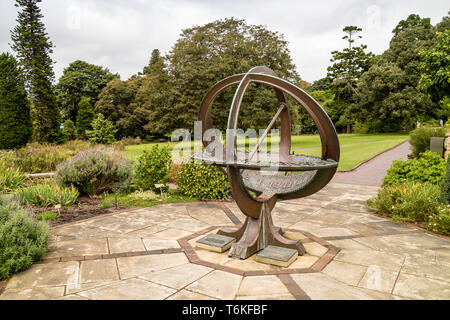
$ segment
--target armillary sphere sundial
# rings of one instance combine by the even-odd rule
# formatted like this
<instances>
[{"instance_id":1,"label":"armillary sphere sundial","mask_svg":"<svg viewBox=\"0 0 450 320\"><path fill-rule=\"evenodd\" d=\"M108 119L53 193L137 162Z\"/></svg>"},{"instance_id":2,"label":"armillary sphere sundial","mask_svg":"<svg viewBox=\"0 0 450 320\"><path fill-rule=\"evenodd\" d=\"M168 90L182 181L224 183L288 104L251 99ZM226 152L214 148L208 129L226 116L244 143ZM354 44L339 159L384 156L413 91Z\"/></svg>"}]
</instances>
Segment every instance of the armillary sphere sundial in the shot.
<instances>
[{"instance_id":1,"label":"armillary sphere sundial","mask_svg":"<svg viewBox=\"0 0 450 320\"><path fill-rule=\"evenodd\" d=\"M237 230L226 228L220 230L218 234L235 238L236 242L232 245L229 253L231 257L245 259L270 245L271 246L294 249L302 256L306 250L301 242L284 239L282 229L274 226L271 213L277 201L305 197L317 192L327 185L336 172L340 155L339 141L333 124L324 110L312 97L296 86L280 78L268 67L255 67L245 74L237 74L224 79L213 86L206 95L200 107L199 119L202 123L202 138L206 131L213 128L211 117L211 105L215 97L226 88L238 84L231 106L228 120L226 146L220 156L208 151L210 143L221 143L213 139L209 141L203 140L204 151L193 154L193 159L203 161L217 166L227 173L233 197L241 211L247 216L245 223ZM239 154L235 137L232 132L237 129L238 117L243 96L251 82L264 84L273 87L280 107L269 125L252 151ZM291 125L289 108L286 95L291 96L309 113L318 129L322 145L322 157L291 154ZM279 117L281 126L279 151L261 152L259 146ZM269 170L275 163L278 169L276 174L264 174L265 169Z\"/></svg>"}]
</instances>

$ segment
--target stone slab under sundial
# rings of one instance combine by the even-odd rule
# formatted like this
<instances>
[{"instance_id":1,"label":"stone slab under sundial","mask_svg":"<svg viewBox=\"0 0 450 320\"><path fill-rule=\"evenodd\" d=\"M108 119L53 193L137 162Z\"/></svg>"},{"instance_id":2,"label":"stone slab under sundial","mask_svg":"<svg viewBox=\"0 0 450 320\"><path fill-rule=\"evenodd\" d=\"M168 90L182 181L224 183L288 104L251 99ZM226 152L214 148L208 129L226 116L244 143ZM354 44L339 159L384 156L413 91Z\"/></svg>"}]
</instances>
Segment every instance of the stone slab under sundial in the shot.
<instances>
[{"instance_id":1,"label":"stone slab under sundial","mask_svg":"<svg viewBox=\"0 0 450 320\"><path fill-rule=\"evenodd\" d=\"M256 255L255 260L259 262L264 263L270 264L282 267L287 267L295 261L298 255L298 251L294 249L280 247L269 245L261 251Z\"/></svg>"},{"instance_id":2,"label":"stone slab under sundial","mask_svg":"<svg viewBox=\"0 0 450 320\"><path fill-rule=\"evenodd\" d=\"M196 243L198 247L208 250L221 253L227 251L235 241L235 238L217 234L210 234L197 241Z\"/></svg>"}]
</instances>

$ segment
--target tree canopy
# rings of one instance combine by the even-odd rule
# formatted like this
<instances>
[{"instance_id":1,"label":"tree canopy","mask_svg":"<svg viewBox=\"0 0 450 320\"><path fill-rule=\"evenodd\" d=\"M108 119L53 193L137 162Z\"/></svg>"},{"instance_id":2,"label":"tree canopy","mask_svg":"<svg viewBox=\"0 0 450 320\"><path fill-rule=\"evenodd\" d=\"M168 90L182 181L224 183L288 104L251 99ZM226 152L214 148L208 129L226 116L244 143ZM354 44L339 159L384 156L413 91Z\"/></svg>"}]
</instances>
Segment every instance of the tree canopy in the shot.
<instances>
[{"instance_id":1,"label":"tree canopy","mask_svg":"<svg viewBox=\"0 0 450 320\"><path fill-rule=\"evenodd\" d=\"M120 78L118 74L113 74L106 68L85 62L86 61L77 60L71 63L64 69L63 74L60 78L56 87L57 98L63 119L69 119L75 122L78 111L77 107L83 96L84 97L90 98L90 101L93 105L98 100L98 96L102 89L106 86L108 82L116 78Z\"/></svg>"},{"instance_id":2,"label":"tree canopy","mask_svg":"<svg viewBox=\"0 0 450 320\"><path fill-rule=\"evenodd\" d=\"M233 74L244 73L256 66L264 65L275 71L279 76L297 83L300 79L291 58L287 42L281 34L268 30L263 26L257 25L249 25L243 20L229 18L183 30L180 38L175 44L168 56L168 70L176 85L175 89L181 94L173 108L172 130L178 128L193 128L193 122L197 117L198 109L205 94L215 83ZM240 119L246 120L239 125L243 128L255 127L266 127L278 107L276 99L271 89L261 85L252 85L245 95ZM234 89L230 88L217 97L213 105L212 115L214 124L220 129L225 128L230 103Z\"/></svg>"}]
</instances>

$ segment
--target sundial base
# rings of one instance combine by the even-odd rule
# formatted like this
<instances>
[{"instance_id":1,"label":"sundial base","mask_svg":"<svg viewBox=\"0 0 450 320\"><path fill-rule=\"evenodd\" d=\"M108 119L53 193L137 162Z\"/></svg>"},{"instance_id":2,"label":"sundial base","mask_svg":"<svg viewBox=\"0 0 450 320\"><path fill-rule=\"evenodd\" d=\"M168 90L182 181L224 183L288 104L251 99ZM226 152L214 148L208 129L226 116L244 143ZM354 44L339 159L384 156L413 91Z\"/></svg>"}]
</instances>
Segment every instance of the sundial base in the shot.
<instances>
[{"instance_id":1,"label":"sundial base","mask_svg":"<svg viewBox=\"0 0 450 320\"><path fill-rule=\"evenodd\" d=\"M281 233L281 229L273 225L270 207L267 202L264 202L260 215L258 219L248 216L243 226L237 230L226 228L219 230L218 234L221 235L231 237L236 239L236 242L232 244L229 254L230 257L241 259L245 259L262 250L271 245L277 247L287 248L296 250L299 255L303 255L307 252L300 240L295 241L284 238Z\"/></svg>"},{"instance_id":2,"label":"sundial base","mask_svg":"<svg viewBox=\"0 0 450 320\"><path fill-rule=\"evenodd\" d=\"M289 267L296 259L298 255L298 251L293 249L272 246L270 245L261 251L255 256L255 260L259 262L278 266L283 267Z\"/></svg>"},{"instance_id":3,"label":"sundial base","mask_svg":"<svg viewBox=\"0 0 450 320\"><path fill-rule=\"evenodd\" d=\"M201 248L212 251L216 252L221 253L228 250L235 241L235 238L222 235L218 234L210 234L195 242L197 243L196 244L196 245Z\"/></svg>"}]
</instances>

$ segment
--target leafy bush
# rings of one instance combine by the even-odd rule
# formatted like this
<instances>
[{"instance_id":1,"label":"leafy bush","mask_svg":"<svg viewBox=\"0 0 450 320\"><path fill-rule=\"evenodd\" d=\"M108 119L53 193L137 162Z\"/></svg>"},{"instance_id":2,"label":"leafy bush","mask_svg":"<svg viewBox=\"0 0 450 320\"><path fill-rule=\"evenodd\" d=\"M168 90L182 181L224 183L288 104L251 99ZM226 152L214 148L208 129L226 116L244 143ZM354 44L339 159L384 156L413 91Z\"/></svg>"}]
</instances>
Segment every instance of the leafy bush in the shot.
<instances>
[{"instance_id":1,"label":"leafy bush","mask_svg":"<svg viewBox=\"0 0 450 320\"><path fill-rule=\"evenodd\" d=\"M38 206L46 207L59 204L63 206L69 206L75 203L79 195L79 191L73 186L67 187L61 187L53 183L54 184L39 184L31 186L26 188L22 188L17 191L16 196L20 203L25 204L32 204Z\"/></svg>"},{"instance_id":2,"label":"leafy bush","mask_svg":"<svg viewBox=\"0 0 450 320\"><path fill-rule=\"evenodd\" d=\"M427 152L423 153L420 158L416 158L405 161L398 160L394 161L383 181L383 186L391 185L396 183L400 183L408 181L425 183L428 182L434 184L440 184L444 176L446 165L445 160L438 155L428 150Z\"/></svg>"},{"instance_id":3,"label":"leafy bush","mask_svg":"<svg viewBox=\"0 0 450 320\"><path fill-rule=\"evenodd\" d=\"M129 184L132 176L130 166L122 153L114 149L101 146L98 146L79 153L71 159L59 165L56 172L55 179L60 186L74 186L83 194L99 194L106 191L115 189L123 185Z\"/></svg>"},{"instance_id":4,"label":"leafy bush","mask_svg":"<svg viewBox=\"0 0 450 320\"><path fill-rule=\"evenodd\" d=\"M138 162L135 169L135 176L134 181L137 187L144 190L155 190L155 184L166 184L170 178L171 162L171 155L167 146L160 148L157 144L148 151L146 149L137 160Z\"/></svg>"},{"instance_id":5,"label":"leafy bush","mask_svg":"<svg viewBox=\"0 0 450 320\"><path fill-rule=\"evenodd\" d=\"M4 191L8 192L12 191L16 189L22 185L26 178L26 176L18 170L16 169L11 169L4 167L0 164L0 192L4 192Z\"/></svg>"},{"instance_id":6,"label":"leafy bush","mask_svg":"<svg viewBox=\"0 0 450 320\"><path fill-rule=\"evenodd\" d=\"M33 262L41 259L48 249L47 242L50 236L48 224L39 222L29 215L15 203L11 203L5 199L0 197L0 280L3 280L20 271L27 269Z\"/></svg>"},{"instance_id":7,"label":"leafy bush","mask_svg":"<svg viewBox=\"0 0 450 320\"><path fill-rule=\"evenodd\" d=\"M80 151L88 149L90 147L90 143L86 141L77 140L73 141L69 141L62 145L55 145L35 143L31 143L22 148L10 152L6 151L0 151L0 162L8 167L17 169L22 172L31 173L38 173L55 171L57 165L69 159Z\"/></svg>"},{"instance_id":8,"label":"leafy bush","mask_svg":"<svg viewBox=\"0 0 450 320\"><path fill-rule=\"evenodd\" d=\"M432 231L438 233L440 233L446 235L450 235L450 210L446 209L447 213L442 213L438 215L431 216L428 221L427 228Z\"/></svg>"},{"instance_id":9,"label":"leafy bush","mask_svg":"<svg viewBox=\"0 0 450 320\"><path fill-rule=\"evenodd\" d=\"M85 130L86 135L91 143L96 144L110 144L116 141L115 136L114 136L117 131L109 120L105 119L104 114L99 114L92 122L91 127L92 125L92 130Z\"/></svg>"},{"instance_id":10,"label":"leafy bush","mask_svg":"<svg viewBox=\"0 0 450 320\"><path fill-rule=\"evenodd\" d=\"M410 134L410 143L413 148L413 156L416 157L428 150L430 150L430 137L445 137L446 132L446 128L432 127L422 127L412 131Z\"/></svg>"},{"instance_id":11,"label":"leafy bush","mask_svg":"<svg viewBox=\"0 0 450 320\"><path fill-rule=\"evenodd\" d=\"M440 202L444 204L450 204L450 156L447 160L447 166L445 176L442 182L442 184L440 192Z\"/></svg>"},{"instance_id":12,"label":"leafy bush","mask_svg":"<svg viewBox=\"0 0 450 320\"><path fill-rule=\"evenodd\" d=\"M48 220L53 220L57 217L57 213L49 211L45 211L47 212L43 212L36 215L36 219L41 220L47 221Z\"/></svg>"},{"instance_id":13,"label":"leafy bush","mask_svg":"<svg viewBox=\"0 0 450 320\"><path fill-rule=\"evenodd\" d=\"M439 196L439 186L429 183L423 183L408 182L389 186L382 188L376 197L368 200L367 205L381 214L389 216L397 220L412 222L427 222L429 217L440 213L440 205L438 200Z\"/></svg>"},{"instance_id":14,"label":"leafy bush","mask_svg":"<svg viewBox=\"0 0 450 320\"><path fill-rule=\"evenodd\" d=\"M230 194L231 190L226 176L220 169L203 163L198 164L194 163L186 163L181 165L177 172L176 181L181 193L192 198L207 199L226 199Z\"/></svg>"},{"instance_id":15,"label":"leafy bush","mask_svg":"<svg viewBox=\"0 0 450 320\"><path fill-rule=\"evenodd\" d=\"M353 132L359 134L366 134L370 131L370 127L369 124L363 123L356 121L353 125Z\"/></svg>"}]
</instances>

